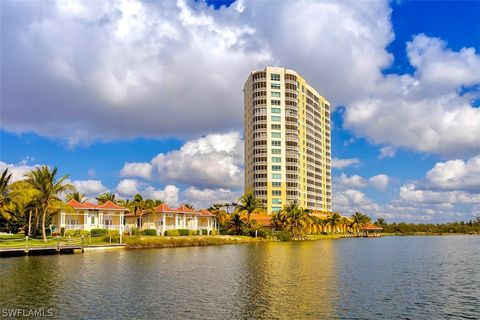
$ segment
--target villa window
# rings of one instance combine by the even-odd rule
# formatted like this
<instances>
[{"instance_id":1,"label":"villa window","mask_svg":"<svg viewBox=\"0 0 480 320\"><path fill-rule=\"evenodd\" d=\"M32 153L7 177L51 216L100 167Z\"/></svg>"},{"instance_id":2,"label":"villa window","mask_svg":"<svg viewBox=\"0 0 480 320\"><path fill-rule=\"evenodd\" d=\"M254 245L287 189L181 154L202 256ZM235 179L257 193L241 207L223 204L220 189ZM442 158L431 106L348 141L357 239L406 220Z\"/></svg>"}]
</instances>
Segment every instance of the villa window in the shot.
<instances>
[{"instance_id":1,"label":"villa window","mask_svg":"<svg viewBox=\"0 0 480 320\"><path fill-rule=\"evenodd\" d=\"M94 225L95 223L95 216L91 216L91 225Z\"/></svg>"}]
</instances>

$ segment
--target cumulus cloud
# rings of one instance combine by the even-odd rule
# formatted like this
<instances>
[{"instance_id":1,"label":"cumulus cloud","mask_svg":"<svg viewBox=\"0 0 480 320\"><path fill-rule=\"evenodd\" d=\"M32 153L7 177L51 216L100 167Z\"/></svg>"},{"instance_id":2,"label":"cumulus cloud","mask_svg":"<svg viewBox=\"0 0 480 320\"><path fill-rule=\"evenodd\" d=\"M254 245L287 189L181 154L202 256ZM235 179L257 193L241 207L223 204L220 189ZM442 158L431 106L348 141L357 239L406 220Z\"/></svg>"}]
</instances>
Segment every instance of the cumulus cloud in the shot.
<instances>
[{"instance_id":1,"label":"cumulus cloud","mask_svg":"<svg viewBox=\"0 0 480 320\"><path fill-rule=\"evenodd\" d=\"M200 1L176 1L144 2L133 0L117 2L74 1L42 2L2 2L3 35L1 41L2 47L10 49L2 53L4 80L1 85L2 128L15 132L31 131L49 137L65 139L72 145L95 140L137 137L196 136L214 131L238 130L242 124L242 91L244 82L251 71L269 65L279 65L296 69L315 87L335 104L346 104L372 90L381 77L381 70L392 62L392 57L385 48L393 38L388 0L363 3L341 3L318 1L279 2L257 1L239 1L233 5L216 10Z\"/></svg>"},{"instance_id":2,"label":"cumulus cloud","mask_svg":"<svg viewBox=\"0 0 480 320\"><path fill-rule=\"evenodd\" d=\"M460 160L452 160L436 163L434 167L426 173L425 177L415 182L403 185L400 189L400 198L407 201L422 203L457 204L476 204L480 203L480 156L476 156L466 161Z\"/></svg>"},{"instance_id":3,"label":"cumulus cloud","mask_svg":"<svg viewBox=\"0 0 480 320\"><path fill-rule=\"evenodd\" d=\"M120 172L120 176L125 177L140 177L146 179L151 179L152 173L152 165L149 163L125 163L124 167L122 168Z\"/></svg>"},{"instance_id":4,"label":"cumulus cloud","mask_svg":"<svg viewBox=\"0 0 480 320\"><path fill-rule=\"evenodd\" d=\"M480 96L478 90L471 90L464 94L460 94L462 87L480 83L480 57L473 48L465 48L457 52L448 49L445 42L437 38L433 38L420 34L407 44L407 54L416 71L414 75L386 75L369 98L360 99L348 106L344 114L344 126L360 137L365 137L371 142L377 144L387 144L397 147L403 147L428 153L433 153L449 157L470 156L476 154L480 148L480 109L473 107L470 100Z\"/></svg>"},{"instance_id":5,"label":"cumulus cloud","mask_svg":"<svg viewBox=\"0 0 480 320\"><path fill-rule=\"evenodd\" d=\"M377 189L382 191L386 190L390 180L388 176L384 174L380 174L367 179L364 178L358 175L347 176L344 172L338 177L337 181L343 186L355 188L361 188L371 186Z\"/></svg>"},{"instance_id":6,"label":"cumulus cloud","mask_svg":"<svg viewBox=\"0 0 480 320\"><path fill-rule=\"evenodd\" d=\"M381 159L384 158L390 158L394 157L396 153L396 149L393 147L389 146L385 146L380 149L380 155L377 157Z\"/></svg>"},{"instance_id":7,"label":"cumulus cloud","mask_svg":"<svg viewBox=\"0 0 480 320\"><path fill-rule=\"evenodd\" d=\"M139 188L141 184L138 180L132 179L122 179L117 185L116 190L120 195L125 196L129 196L131 197L138 193L140 193Z\"/></svg>"},{"instance_id":8,"label":"cumulus cloud","mask_svg":"<svg viewBox=\"0 0 480 320\"><path fill-rule=\"evenodd\" d=\"M22 180L25 178L25 174L29 172L39 165L28 165L23 162L21 162L18 164L8 164L2 161L0 161L0 172L4 172L3 171L8 168L9 171L12 175L11 182L15 181Z\"/></svg>"},{"instance_id":9,"label":"cumulus cloud","mask_svg":"<svg viewBox=\"0 0 480 320\"><path fill-rule=\"evenodd\" d=\"M139 177L150 179L152 176L162 182L167 183L179 183L200 188L239 188L243 186L243 141L239 132L232 132L224 134L211 134L200 138L187 141L180 149L160 154L153 158L150 163L126 163L121 171L121 176Z\"/></svg>"},{"instance_id":10,"label":"cumulus cloud","mask_svg":"<svg viewBox=\"0 0 480 320\"><path fill-rule=\"evenodd\" d=\"M360 163L360 160L357 158L348 158L344 159L334 158L332 160L332 168L342 169L349 166L355 165Z\"/></svg>"},{"instance_id":11,"label":"cumulus cloud","mask_svg":"<svg viewBox=\"0 0 480 320\"><path fill-rule=\"evenodd\" d=\"M347 189L345 190L338 190L333 193L333 197L332 201L333 205L333 211L338 211L345 215L352 214L357 211L369 214L376 213L379 209L380 206L365 195L365 194L358 190L352 189Z\"/></svg>"},{"instance_id":12,"label":"cumulus cloud","mask_svg":"<svg viewBox=\"0 0 480 320\"><path fill-rule=\"evenodd\" d=\"M100 180L75 180L71 182L75 187L76 187L79 192L84 194L90 197L93 197L98 195L108 190L109 189L105 186L103 184Z\"/></svg>"},{"instance_id":13,"label":"cumulus cloud","mask_svg":"<svg viewBox=\"0 0 480 320\"><path fill-rule=\"evenodd\" d=\"M191 203L197 208L205 208L210 206L215 203L220 203L236 201L240 196L240 192L232 192L231 190L219 188L215 189L198 189L194 187L190 187L182 192L182 199L186 202Z\"/></svg>"}]
</instances>

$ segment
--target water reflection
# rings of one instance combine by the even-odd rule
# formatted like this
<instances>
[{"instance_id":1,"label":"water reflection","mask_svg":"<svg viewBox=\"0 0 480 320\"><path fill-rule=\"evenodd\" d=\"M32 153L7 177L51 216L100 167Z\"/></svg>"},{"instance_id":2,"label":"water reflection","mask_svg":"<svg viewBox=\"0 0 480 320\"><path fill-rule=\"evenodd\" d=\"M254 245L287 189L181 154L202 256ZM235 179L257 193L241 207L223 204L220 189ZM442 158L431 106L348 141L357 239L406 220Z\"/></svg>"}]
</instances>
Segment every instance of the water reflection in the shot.
<instances>
[{"instance_id":1,"label":"water reflection","mask_svg":"<svg viewBox=\"0 0 480 320\"><path fill-rule=\"evenodd\" d=\"M478 269L480 262L480 237L394 237L378 239L352 239L281 243L270 243L208 247L106 252L88 252L83 255L32 257L0 259L0 308L55 308L55 319L181 319L185 318L206 319L308 319L331 318L446 318L454 315L474 319L480 312L480 275Z\"/></svg>"}]
</instances>

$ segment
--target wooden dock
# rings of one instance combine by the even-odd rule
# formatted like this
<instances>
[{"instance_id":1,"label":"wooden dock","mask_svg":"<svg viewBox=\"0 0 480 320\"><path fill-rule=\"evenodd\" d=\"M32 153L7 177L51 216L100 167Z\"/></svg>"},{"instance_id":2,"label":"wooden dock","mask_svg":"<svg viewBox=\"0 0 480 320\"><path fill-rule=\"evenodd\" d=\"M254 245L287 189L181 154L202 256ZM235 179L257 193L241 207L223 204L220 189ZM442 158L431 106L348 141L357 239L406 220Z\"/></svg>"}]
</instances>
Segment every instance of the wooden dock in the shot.
<instances>
[{"instance_id":1,"label":"wooden dock","mask_svg":"<svg viewBox=\"0 0 480 320\"><path fill-rule=\"evenodd\" d=\"M75 252L79 252L83 253L84 250L82 246L63 246L59 247L42 247L20 248L4 248L0 249L0 258L7 257L30 256L48 255L63 254L74 254Z\"/></svg>"}]
</instances>

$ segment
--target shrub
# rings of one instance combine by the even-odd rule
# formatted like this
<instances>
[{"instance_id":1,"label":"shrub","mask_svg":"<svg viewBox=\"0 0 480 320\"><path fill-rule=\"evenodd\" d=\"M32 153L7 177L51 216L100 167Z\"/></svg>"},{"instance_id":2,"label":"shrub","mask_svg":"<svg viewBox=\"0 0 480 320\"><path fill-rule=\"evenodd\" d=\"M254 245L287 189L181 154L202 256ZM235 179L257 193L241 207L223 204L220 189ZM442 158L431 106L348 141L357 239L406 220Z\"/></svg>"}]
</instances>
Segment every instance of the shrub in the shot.
<instances>
[{"instance_id":1,"label":"shrub","mask_svg":"<svg viewBox=\"0 0 480 320\"><path fill-rule=\"evenodd\" d=\"M118 231L116 230L107 230L107 235L106 233L103 237L103 241L110 242L119 242L120 238L120 235Z\"/></svg>"},{"instance_id":2,"label":"shrub","mask_svg":"<svg viewBox=\"0 0 480 320\"><path fill-rule=\"evenodd\" d=\"M91 236L94 237L99 237L107 235L109 232L109 230L107 229L92 229L90 232Z\"/></svg>"},{"instance_id":3,"label":"shrub","mask_svg":"<svg viewBox=\"0 0 480 320\"><path fill-rule=\"evenodd\" d=\"M61 227L60 230L60 236L64 236L65 234L65 227Z\"/></svg>"},{"instance_id":4,"label":"shrub","mask_svg":"<svg viewBox=\"0 0 480 320\"><path fill-rule=\"evenodd\" d=\"M67 237L71 237L75 236L76 230L66 230L64 233L65 236Z\"/></svg>"},{"instance_id":5,"label":"shrub","mask_svg":"<svg viewBox=\"0 0 480 320\"><path fill-rule=\"evenodd\" d=\"M201 235L208 235L208 230L206 229L201 229L200 232Z\"/></svg>"},{"instance_id":6,"label":"shrub","mask_svg":"<svg viewBox=\"0 0 480 320\"><path fill-rule=\"evenodd\" d=\"M179 235L182 236L188 236L189 234L189 230L187 229L178 229Z\"/></svg>"},{"instance_id":7,"label":"shrub","mask_svg":"<svg viewBox=\"0 0 480 320\"><path fill-rule=\"evenodd\" d=\"M86 237L90 236L90 231L86 230L79 230L78 236L82 236Z\"/></svg>"},{"instance_id":8,"label":"shrub","mask_svg":"<svg viewBox=\"0 0 480 320\"><path fill-rule=\"evenodd\" d=\"M280 241L290 241L292 237L290 233L286 231L280 231L275 234L275 237Z\"/></svg>"},{"instance_id":9,"label":"shrub","mask_svg":"<svg viewBox=\"0 0 480 320\"><path fill-rule=\"evenodd\" d=\"M142 235L151 236L156 236L157 234L157 230L155 229L146 229L141 232Z\"/></svg>"},{"instance_id":10,"label":"shrub","mask_svg":"<svg viewBox=\"0 0 480 320\"><path fill-rule=\"evenodd\" d=\"M218 235L218 230L214 229L210 231L210 235Z\"/></svg>"},{"instance_id":11,"label":"shrub","mask_svg":"<svg viewBox=\"0 0 480 320\"><path fill-rule=\"evenodd\" d=\"M166 230L165 232L165 236L178 236L180 235L179 230Z\"/></svg>"},{"instance_id":12,"label":"shrub","mask_svg":"<svg viewBox=\"0 0 480 320\"><path fill-rule=\"evenodd\" d=\"M199 233L199 231L197 230L188 230L188 234L189 236L194 235L198 235Z\"/></svg>"},{"instance_id":13,"label":"shrub","mask_svg":"<svg viewBox=\"0 0 480 320\"><path fill-rule=\"evenodd\" d=\"M131 231L131 235L134 236L140 236L141 234L141 230L137 228L132 228Z\"/></svg>"},{"instance_id":14,"label":"shrub","mask_svg":"<svg viewBox=\"0 0 480 320\"><path fill-rule=\"evenodd\" d=\"M256 229L258 230L250 230L248 234L249 236L254 237L255 237L256 234L257 236L258 237L266 238L267 237L267 233L266 231L261 229Z\"/></svg>"}]
</instances>

